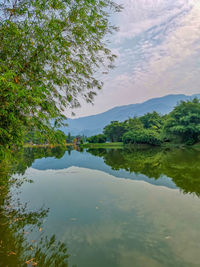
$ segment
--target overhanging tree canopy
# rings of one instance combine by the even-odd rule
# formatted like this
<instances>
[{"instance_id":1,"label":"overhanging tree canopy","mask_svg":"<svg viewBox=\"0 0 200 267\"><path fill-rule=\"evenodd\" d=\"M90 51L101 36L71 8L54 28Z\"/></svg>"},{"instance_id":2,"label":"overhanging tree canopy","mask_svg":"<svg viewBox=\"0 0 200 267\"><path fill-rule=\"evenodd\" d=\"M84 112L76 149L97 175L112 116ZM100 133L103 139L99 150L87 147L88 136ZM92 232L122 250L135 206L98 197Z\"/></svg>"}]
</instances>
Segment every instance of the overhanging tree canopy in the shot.
<instances>
[{"instance_id":1,"label":"overhanging tree canopy","mask_svg":"<svg viewBox=\"0 0 200 267\"><path fill-rule=\"evenodd\" d=\"M29 128L38 128L45 133L52 134L52 128L49 119L53 119L57 125L64 116L62 114L65 108L70 108L79 106L79 96L91 103L95 94L95 89L101 89L102 83L96 79L95 73L102 66L107 70L112 67L112 64L115 57L107 47L105 43L105 36L117 29L109 23L109 13L120 11L121 7L110 0L6 0L0 2L0 145L16 143L20 143L23 136L23 130Z\"/></svg>"}]
</instances>

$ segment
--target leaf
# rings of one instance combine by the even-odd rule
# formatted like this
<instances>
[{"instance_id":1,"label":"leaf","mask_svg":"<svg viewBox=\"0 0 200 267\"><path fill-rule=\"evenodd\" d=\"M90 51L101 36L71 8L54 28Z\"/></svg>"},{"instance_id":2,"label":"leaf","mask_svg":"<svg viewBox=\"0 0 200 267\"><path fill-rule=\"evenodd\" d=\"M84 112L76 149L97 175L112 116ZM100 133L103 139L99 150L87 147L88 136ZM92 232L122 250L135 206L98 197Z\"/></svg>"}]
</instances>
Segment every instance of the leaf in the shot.
<instances>
[{"instance_id":1,"label":"leaf","mask_svg":"<svg viewBox=\"0 0 200 267\"><path fill-rule=\"evenodd\" d=\"M10 255L16 255L16 253L12 251L11 251L7 254Z\"/></svg>"},{"instance_id":2,"label":"leaf","mask_svg":"<svg viewBox=\"0 0 200 267\"><path fill-rule=\"evenodd\" d=\"M26 261L25 263L27 264L31 264L31 262L35 259L33 258L31 259Z\"/></svg>"}]
</instances>

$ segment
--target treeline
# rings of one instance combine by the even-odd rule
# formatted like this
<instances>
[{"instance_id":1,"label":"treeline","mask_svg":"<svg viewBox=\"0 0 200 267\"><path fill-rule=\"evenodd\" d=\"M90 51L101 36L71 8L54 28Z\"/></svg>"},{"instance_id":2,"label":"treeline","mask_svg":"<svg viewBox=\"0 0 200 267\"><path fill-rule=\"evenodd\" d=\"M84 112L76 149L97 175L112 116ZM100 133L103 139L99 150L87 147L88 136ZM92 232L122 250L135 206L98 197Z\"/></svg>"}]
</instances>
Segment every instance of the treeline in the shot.
<instances>
[{"instance_id":1,"label":"treeline","mask_svg":"<svg viewBox=\"0 0 200 267\"><path fill-rule=\"evenodd\" d=\"M125 144L141 144L160 145L165 142L183 143L189 145L197 143L200 139L200 103L199 99L195 98L191 101L181 101L169 114L162 116L156 112L148 113L140 117L134 117L129 119L122 122L116 121L112 121L111 123L104 127L102 134L91 136L86 140L90 143L103 143L107 141L112 142L122 142Z\"/></svg>"},{"instance_id":2,"label":"treeline","mask_svg":"<svg viewBox=\"0 0 200 267\"><path fill-rule=\"evenodd\" d=\"M66 135L63 131L59 130L57 130L53 133L55 134L49 138L49 136L38 130L31 130L33 131L29 131L25 136L24 140L24 144L34 144L38 145L51 144L60 144L60 145L76 143L78 142L80 144L86 141L87 137L83 135L82 136L78 135L79 136L72 136L70 132Z\"/></svg>"}]
</instances>

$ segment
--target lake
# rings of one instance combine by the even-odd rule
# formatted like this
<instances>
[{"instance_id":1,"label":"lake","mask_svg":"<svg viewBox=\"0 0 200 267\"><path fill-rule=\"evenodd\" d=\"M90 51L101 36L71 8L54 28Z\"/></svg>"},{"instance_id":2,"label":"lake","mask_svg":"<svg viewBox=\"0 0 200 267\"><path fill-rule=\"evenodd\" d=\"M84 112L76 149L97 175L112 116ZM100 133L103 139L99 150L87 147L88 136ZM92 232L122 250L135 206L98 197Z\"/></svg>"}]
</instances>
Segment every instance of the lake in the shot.
<instances>
[{"instance_id":1,"label":"lake","mask_svg":"<svg viewBox=\"0 0 200 267\"><path fill-rule=\"evenodd\" d=\"M2 180L0 188L1 192L0 245L0 266L62 266L95 267L127 267L134 266L143 267L172 266L199 266L200 256L200 151L192 149L180 149L166 150L156 149L140 150L90 149L78 151L59 148L29 148L10 159L9 171L5 164L1 169Z\"/></svg>"}]
</instances>

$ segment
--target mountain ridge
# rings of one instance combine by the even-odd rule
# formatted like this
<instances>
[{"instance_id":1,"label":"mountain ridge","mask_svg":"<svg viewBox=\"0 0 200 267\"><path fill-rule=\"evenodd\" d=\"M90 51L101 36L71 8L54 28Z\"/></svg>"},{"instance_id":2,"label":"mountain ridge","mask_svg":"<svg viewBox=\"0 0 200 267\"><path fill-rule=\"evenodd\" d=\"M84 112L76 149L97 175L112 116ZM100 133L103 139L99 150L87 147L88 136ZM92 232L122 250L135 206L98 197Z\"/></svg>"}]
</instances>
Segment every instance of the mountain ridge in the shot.
<instances>
[{"instance_id":1,"label":"mountain ridge","mask_svg":"<svg viewBox=\"0 0 200 267\"><path fill-rule=\"evenodd\" d=\"M141 103L131 104L119 106L114 107L104 112L93 115L72 119L67 119L68 126L59 128L66 134L69 132L73 135L83 135L89 136L101 133L104 127L112 121L116 120L119 121L123 121L131 117L136 116L141 116L148 112L152 112L155 111L163 115L168 113L179 103L177 102L183 101L190 100L196 97L200 99L200 94L194 94L190 96L182 94L172 94L161 97L153 98L145 101Z\"/></svg>"}]
</instances>

